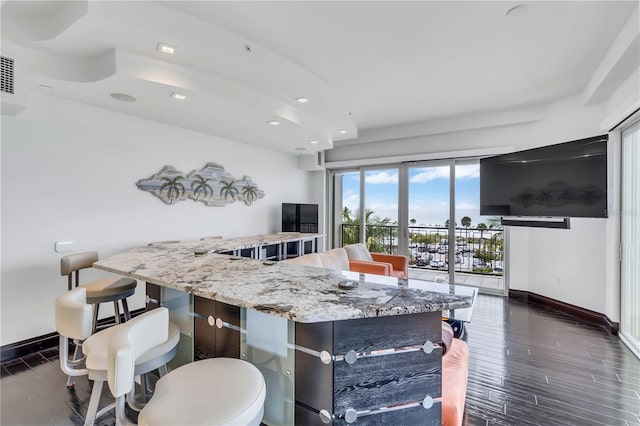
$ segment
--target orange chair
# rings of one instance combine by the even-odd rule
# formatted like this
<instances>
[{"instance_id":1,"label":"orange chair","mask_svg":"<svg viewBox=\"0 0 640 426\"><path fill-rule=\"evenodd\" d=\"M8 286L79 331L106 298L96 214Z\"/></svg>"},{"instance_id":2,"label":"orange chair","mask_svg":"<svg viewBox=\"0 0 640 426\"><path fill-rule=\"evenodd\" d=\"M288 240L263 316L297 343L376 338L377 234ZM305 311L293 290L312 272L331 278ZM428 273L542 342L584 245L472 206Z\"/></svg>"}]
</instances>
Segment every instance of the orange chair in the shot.
<instances>
[{"instance_id":1,"label":"orange chair","mask_svg":"<svg viewBox=\"0 0 640 426\"><path fill-rule=\"evenodd\" d=\"M346 250L349 261L368 262L384 263L389 265L389 273L385 274L386 275L394 276L400 278L408 278L408 258L405 256L388 254L374 253L370 253L363 243L348 245L343 247Z\"/></svg>"}]
</instances>

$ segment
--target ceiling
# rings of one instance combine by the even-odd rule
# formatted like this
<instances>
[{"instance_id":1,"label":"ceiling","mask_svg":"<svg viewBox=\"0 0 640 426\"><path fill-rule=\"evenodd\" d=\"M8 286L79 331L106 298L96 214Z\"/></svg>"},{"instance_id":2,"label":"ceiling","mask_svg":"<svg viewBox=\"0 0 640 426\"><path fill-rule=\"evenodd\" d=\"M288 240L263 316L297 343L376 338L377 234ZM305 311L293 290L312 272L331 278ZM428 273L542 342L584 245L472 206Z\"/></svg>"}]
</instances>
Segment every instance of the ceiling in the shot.
<instances>
[{"instance_id":1,"label":"ceiling","mask_svg":"<svg viewBox=\"0 0 640 426\"><path fill-rule=\"evenodd\" d=\"M317 2L241 2L171 1L167 2L5 1L1 6L3 55L18 51L18 60L24 61L29 88L74 100L215 135L291 153L308 153L355 141L359 131L394 127L452 117L544 104L582 91L635 7L638 1L580 1L526 2L526 12L507 16L507 11L520 3L508 1L412 2L389 1ZM119 92L136 97L136 102L120 102L109 96ZM174 56L157 51L158 42L177 47ZM170 97L173 92L188 96L182 101ZM308 98L307 104L296 101L298 97ZM281 123L276 126L267 123L273 119Z\"/></svg>"}]
</instances>

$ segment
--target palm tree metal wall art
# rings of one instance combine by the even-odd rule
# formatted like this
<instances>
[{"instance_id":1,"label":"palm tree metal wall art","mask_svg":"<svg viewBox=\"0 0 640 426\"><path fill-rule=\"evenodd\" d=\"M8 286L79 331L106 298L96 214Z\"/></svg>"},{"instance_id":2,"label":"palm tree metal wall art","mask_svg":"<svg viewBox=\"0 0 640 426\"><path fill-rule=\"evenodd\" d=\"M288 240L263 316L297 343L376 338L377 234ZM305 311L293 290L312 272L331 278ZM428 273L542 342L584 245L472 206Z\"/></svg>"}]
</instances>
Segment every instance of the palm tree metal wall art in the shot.
<instances>
[{"instance_id":1,"label":"palm tree metal wall art","mask_svg":"<svg viewBox=\"0 0 640 426\"><path fill-rule=\"evenodd\" d=\"M208 178L204 178L202 175L197 174L193 176L195 179L191 184L191 188L195 196L194 201L198 201L199 197L202 195L203 197L212 196L214 191L208 183L212 179Z\"/></svg>"},{"instance_id":2,"label":"palm tree metal wall art","mask_svg":"<svg viewBox=\"0 0 640 426\"><path fill-rule=\"evenodd\" d=\"M225 171L224 167L218 164L209 162L201 169L192 171L186 175L171 166L165 166L157 173L148 178L139 180L136 184L139 189L150 193L166 204L170 205L185 200L190 199L196 202L201 202L207 206L217 206L221 207L239 201L249 206L259 199L264 198L265 194L250 177L246 176L239 180Z\"/></svg>"},{"instance_id":3,"label":"palm tree metal wall art","mask_svg":"<svg viewBox=\"0 0 640 426\"><path fill-rule=\"evenodd\" d=\"M185 189L184 185L178 181L184 180L184 176L179 175L171 178L166 176L162 176L161 179L164 182L160 188L160 192L166 191L168 200L168 204L173 204L174 201L182 195L184 195Z\"/></svg>"}]
</instances>

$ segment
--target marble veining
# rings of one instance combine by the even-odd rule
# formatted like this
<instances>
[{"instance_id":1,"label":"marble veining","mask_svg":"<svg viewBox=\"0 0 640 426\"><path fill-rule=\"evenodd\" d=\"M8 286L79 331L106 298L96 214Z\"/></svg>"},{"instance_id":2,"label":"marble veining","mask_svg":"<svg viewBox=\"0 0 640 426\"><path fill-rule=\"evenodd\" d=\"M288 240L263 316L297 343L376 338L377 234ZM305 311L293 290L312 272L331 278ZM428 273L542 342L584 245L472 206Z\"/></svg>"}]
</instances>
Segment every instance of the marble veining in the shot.
<instances>
[{"instance_id":1,"label":"marble veining","mask_svg":"<svg viewBox=\"0 0 640 426\"><path fill-rule=\"evenodd\" d=\"M97 261L93 267L230 304L279 316L298 322L317 322L429 312L468 307L472 301L471 296L426 291L388 284L388 276L382 281L386 284L370 282L375 276L367 275L367 282L360 275L359 286L352 290L340 290L337 284L348 279L338 271L320 268L242 258L216 253L223 245L225 250L237 249L229 241L210 240L137 248ZM207 250L207 254L196 256L195 250Z\"/></svg>"}]
</instances>

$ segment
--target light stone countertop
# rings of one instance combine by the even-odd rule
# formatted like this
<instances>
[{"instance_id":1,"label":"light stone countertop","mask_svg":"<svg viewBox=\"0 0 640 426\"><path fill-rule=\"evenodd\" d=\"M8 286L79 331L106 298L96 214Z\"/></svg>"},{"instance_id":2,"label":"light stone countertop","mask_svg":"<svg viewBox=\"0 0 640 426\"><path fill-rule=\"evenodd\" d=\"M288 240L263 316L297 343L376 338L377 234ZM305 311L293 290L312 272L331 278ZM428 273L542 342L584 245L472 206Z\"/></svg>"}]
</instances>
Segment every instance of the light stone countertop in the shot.
<instances>
[{"instance_id":1,"label":"light stone countertop","mask_svg":"<svg viewBox=\"0 0 640 426\"><path fill-rule=\"evenodd\" d=\"M348 280L341 272L328 269L257 260L212 253L196 256L194 250L216 251L222 241L208 240L133 249L93 263L95 268L107 271L233 305L283 317L298 322L306 323L429 312L468 307L472 304L472 297L413 289L389 283L389 277L380 277L383 284L364 281L364 275L360 275L359 286L351 291L338 288L338 284ZM371 280L372 276L367 274L367 279Z\"/></svg>"}]
</instances>

